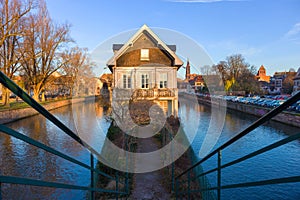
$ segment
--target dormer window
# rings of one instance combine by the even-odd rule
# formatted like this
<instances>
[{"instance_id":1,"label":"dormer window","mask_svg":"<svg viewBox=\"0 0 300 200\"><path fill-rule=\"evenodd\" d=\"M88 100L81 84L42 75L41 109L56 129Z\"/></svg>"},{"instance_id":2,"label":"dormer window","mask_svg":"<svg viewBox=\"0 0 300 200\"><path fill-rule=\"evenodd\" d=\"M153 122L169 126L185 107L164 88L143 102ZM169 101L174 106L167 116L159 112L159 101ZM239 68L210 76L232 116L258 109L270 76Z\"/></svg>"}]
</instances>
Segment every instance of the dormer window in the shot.
<instances>
[{"instance_id":1,"label":"dormer window","mask_svg":"<svg viewBox=\"0 0 300 200\"><path fill-rule=\"evenodd\" d=\"M141 49L141 61L149 61L149 49Z\"/></svg>"}]
</instances>

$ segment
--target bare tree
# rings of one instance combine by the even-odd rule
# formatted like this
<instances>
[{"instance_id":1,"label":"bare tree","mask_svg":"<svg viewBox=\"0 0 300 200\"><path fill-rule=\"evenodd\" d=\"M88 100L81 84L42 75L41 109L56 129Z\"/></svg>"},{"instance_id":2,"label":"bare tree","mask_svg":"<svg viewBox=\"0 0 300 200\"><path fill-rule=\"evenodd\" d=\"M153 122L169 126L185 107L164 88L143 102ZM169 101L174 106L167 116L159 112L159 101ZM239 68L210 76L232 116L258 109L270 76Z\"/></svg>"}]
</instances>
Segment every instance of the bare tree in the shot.
<instances>
[{"instance_id":1,"label":"bare tree","mask_svg":"<svg viewBox=\"0 0 300 200\"><path fill-rule=\"evenodd\" d=\"M52 74L63 66L66 61L61 58L61 54L63 45L68 43L72 41L69 36L69 32L70 26L67 24L60 25L53 22L53 21L50 17L44 1L41 1L38 8L38 12L29 16L26 22L26 33L24 37L24 41L22 49L22 65L24 72L28 79L28 83L33 91L33 98L39 102L39 95L42 94L42 101L45 101L44 94L44 89L45 85L49 79Z\"/></svg>"},{"instance_id":2,"label":"bare tree","mask_svg":"<svg viewBox=\"0 0 300 200\"><path fill-rule=\"evenodd\" d=\"M226 61L221 61L216 65L212 66L213 70L219 72L222 77L224 84L226 92L231 91L241 91L247 94L250 93L254 92L255 93L259 93L260 89L259 84L255 77L256 71L257 71L255 67L251 66L247 63L245 61L242 55L238 54L234 55L232 55L228 57L227 57Z\"/></svg>"},{"instance_id":3,"label":"bare tree","mask_svg":"<svg viewBox=\"0 0 300 200\"><path fill-rule=\"evenodd\" d=\"M228 69L227 62L225 61L220 61L217 65L213 65L212 68L212 72L213 70L216 74L220 74L222 78L224 85L229 75L227 73L226 69Z\"/></svg>"},{"instance_id":4,"label":"bare tree","mask_svg":"<svg viewBox=\"0 0 300 200\"><path fill-rule=\"evenodd\" d=\"M12 79L14 75L20 66L19 66L20 55L18 51L18 45L21 40L24 33L23 28L23 24L25 16L29 13L32 8L33 3L32 0L27 1L15 0L0 0L0 19L1 23L0 32L0 67L2 72ZM9 106L9 96L10 92L7 88L3 87L2 90L2 100L4 105Z\"/></svg>"},{"instance_id":5,"label":"bare tree","mask_svg":"<svg viewBox=\"0 0 300 200\"><path fill-rule=\"evenodd\" d=\"M227 69L226 69L231 79L232 77L235 80L237 80L240 76L242 73L244 69L248 68L247 62L246 64L244 60L244 59L241 54L235 54L237 55L232 55L228 57L227 58L227 66L226 64Z\"/></svg>"},{"instance_id":6,"label":"bare tree","mask_svg":"<svg viewBox=\"0 0 300 200\"><path fill-rule=\"evenodd\" d=\"M68 51L64 52L62 58L66 61L62 69L64 74L68 80L65 84L69 88L70 94L70 96L75 96L79 94L79 93L83 93L85 92L80 90L84 89L82 87L88 83L90 78L93 76L92 68L93 64L90 61L88 53L88 49L84 48L74 47Z\"/></svg>"},{"instance_id":7,"label":"bare tree","mask_svg":"<svg viewBox=\"0 0 300 200\"><path fill-rule=\"evenodd\" d=\"M293 80L295 77L297 73L296 73L295 69L291 68L288 73L287 71L284 76L284 78L282 84L282 92L285 94L291 94L293 92L294 80Z\"/></svg>"}]
</instances>

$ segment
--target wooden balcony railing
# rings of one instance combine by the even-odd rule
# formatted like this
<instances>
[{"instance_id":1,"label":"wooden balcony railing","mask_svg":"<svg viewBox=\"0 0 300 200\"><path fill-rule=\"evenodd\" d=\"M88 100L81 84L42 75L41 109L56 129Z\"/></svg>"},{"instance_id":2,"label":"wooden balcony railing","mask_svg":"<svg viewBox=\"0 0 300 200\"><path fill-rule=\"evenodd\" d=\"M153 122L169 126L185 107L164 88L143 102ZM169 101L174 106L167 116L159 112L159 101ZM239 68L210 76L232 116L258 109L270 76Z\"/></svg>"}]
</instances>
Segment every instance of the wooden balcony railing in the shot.
<instances>
[{"instance_id":1,"label":"wooden balcony railing","mask_svg":"<svg viewBox=\"0 0 300 200\"><path fill-rule=\"evenodd\" d=\"M178 91L178 89L176 88L163 88L139 89L125 89L115 88L113 94L113 98L120 99L133 99L137 100L144 99L150 99L148 100L159 98L175 97Z\"/></svg>"}]
</instances>

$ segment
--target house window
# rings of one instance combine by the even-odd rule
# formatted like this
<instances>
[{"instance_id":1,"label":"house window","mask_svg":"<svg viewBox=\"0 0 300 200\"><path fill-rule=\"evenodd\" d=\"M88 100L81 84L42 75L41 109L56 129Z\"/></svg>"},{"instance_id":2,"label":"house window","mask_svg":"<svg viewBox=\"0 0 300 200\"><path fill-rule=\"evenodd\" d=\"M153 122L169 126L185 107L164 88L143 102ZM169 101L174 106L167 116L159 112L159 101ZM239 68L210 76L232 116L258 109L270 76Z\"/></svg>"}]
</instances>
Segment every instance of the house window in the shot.
<instances>
[{"instance_id":1,"label":"house window","mask_svg":"<svg viewBox=\"0 0 300 200\"><path fill-rule=\"evenodd\" d=\"M282 80L278 79L280 80L276 80L275 83L275 87L282 87Z\"/></svg>"},{"instance_id":2,"label":"house window","mask_svg":"<svg viewBox=\"0 0 300 200\"><path fill-rule=\"evenodd\" d=\"M123 88L131 88L131 75L129 74L123 74Z\"/></svg>"},{"instance_id":3,"label":"house window","mask_svg":"<svg viewBox=\"0 0 300 200\"><path fill-rule=\"evenodd\" d=\"M141 49L141 60L144 61L148 61L149 59L149 49Z\"/></svg>"},{"instance_id":4,"label":"house window","mask_svg":"<svg viewBox=\"0 0 300 200\"><path fill-rule=\"evenodd\" d=\"M149 75L147 74L142 74L141 77L141 88L149 88Z\"/></svg>"},{"instance_id":5,"label":"house window","mask_svg":"<svg viewBox=\"0 0 300 200\"><path fill-rule=\"evenodd\" d=\"M160 78L159 87L162 88L167 88L167 82L168 76L167 78L167 73L162 73L161 75L160 73Z\"/></svg>"}]
</instances>

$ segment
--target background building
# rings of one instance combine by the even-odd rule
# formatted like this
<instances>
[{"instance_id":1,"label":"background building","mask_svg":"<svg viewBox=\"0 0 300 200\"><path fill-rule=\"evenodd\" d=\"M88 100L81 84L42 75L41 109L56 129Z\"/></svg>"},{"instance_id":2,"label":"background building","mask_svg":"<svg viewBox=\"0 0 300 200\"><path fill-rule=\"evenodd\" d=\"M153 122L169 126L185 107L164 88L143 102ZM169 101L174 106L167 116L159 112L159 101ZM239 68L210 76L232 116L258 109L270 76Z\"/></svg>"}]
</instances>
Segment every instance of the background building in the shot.
<instances>
[{"instance_id":1,"label":"background building","mask_svg":"<svg viewBox=\"0 0 300 200\"><path fill-rule=\"evenodd\" d=\"M298 92L299 90L300 92L300 68L299 66L297 73L294 78L293 80L294 82L293 90L293 94Z\"/></svg>"}]
</instances>

